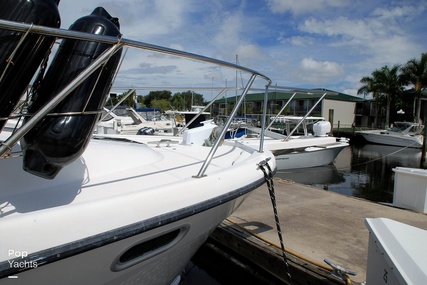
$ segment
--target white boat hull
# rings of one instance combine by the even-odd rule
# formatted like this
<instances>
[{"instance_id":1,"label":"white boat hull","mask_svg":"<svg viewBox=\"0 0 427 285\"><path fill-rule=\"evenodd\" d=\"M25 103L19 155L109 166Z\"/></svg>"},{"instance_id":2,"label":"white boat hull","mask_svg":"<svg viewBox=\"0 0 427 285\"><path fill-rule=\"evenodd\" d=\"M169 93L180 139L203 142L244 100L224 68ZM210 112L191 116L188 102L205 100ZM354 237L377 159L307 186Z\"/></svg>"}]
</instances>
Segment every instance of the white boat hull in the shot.
<instances>
[{"instance_id":1,"label":"white boat hull","mask_svg":"<svg viewBox=\"0 0 427 285\"><path fill-rule=\"evenodd\" d=\"M35 32L42 37L61 42L57 54L43 63L44 76L32 74L40 80L26 92L31 104L16 105L17 114L6 114L7 118L19 118L23 125L11 135L9 126L0 132L0 231L2 238L0 245L0 282L14 284L169 284L175 281L193 254L220 222L233 212L250 192L264 184L277 168L271 147L258 152L260 140L250 146L237 142L225 142L221 140L255 81L259 79L266 81L266 93L272 82L270 78L249 68L192 53L122 38L117 19L100 6L91 15L77 20L71 31L22 22L19 13L10 21L0 20L1 28L18 35L9 41L2 43L3 50L10 54L11 63L17 58L26 58L34 48L42 49L43 42L33 46L34 37L18 37L20 33L31 34ZM117 135L138 130L138 122L145 123L143 119L133 120L129 128L121 129L129 119L125 118L98 127L98 134L92 137L100 112L113 83L113 78L121 78L118 66L127 66L122 50L131 47L143 52L152 52L210 64L246 73L246 83L222 130L216 125L200 117L191 124L187 121L181 137L157 136ZM39 63L33 63L34 72L26 61L6 70L3 85L7 86L9 77L15 76L15 69L22 68L8 92L13 101L24 93L18 85L29 86L26 78L40 68ZM303 146L296 140L292 140L293 148ZM45 56L50 53L50 47L46 46ZM158 90L147 86L142 86L146 90ZM223 95L222 90L211 103ZM172 124L164 127L173 132ZM193 87L194 78L187 78ZM312 141L304 147L313 147ZM11 6L13 1L9 1L6 6ZM134 55L129 59L134 63Z\"/></svg>"},{"instance_id":2,"label":"white boat hull","mask_svg":"<svg viewBox=\"0 0 427 285\"><path fill-rule=\"evenodd\" d=\"M169 284L179 275L196 251L206 240L219 223L235 210L243 200L245 196L240 197L201 212L188 216L166 225L156 227L150 230L135 235L122 229L117 229L115 233L104 233L105 237L100 236L98 241L88 245L89 249L76 254L70 253L71 257L58 258L58 260L50 263L15 275L17 279L6 279L4 284L36 284L58 284L70 285L79 284ZM147 259L122 270L115 268L121 262L117 261L121 255L133 247L178 229L182 229L182 233L168 244L152 249L145 253ZM135 231L140 231L144 222L139 226L135 225ZM135 254L134 261L144 256ZM127 238L122 239L118 237L130 234ZM117 241L113 240L117 235ZM131 230L132 226L127 228Z\"/></svg>"},{"instance_id":3,"label":"white boat hull","mask_svg":"<svg viewBox=\"0 0 427 285\"><path fill-rule=\"evenodd\" d=\"M203 177L197 179L196 175L209 152L209 147L191 144L159 142L162 137L148 136L110 136L110 139L92 140L81 158L62 169L55 179L47 180L25 172L22 168L22 157L18 156L0 160L0 179L2 183L0 190L1 213L0 233L10 233L0 244L0 277L5 281L16 282L9 275L23 283L52 284L170 284L183 269L198 248L221 221L231 214L249 193L265 182L264 174L257 164L274 156L269 152L259 153L250 148L240 148L235 144L227 144L220 147ZM137 247L132 253L124 253L134 246L160 236L164 237ZM276 168L274 158L268 162L272 170ZM117 264L117 260L123 254L126 260ZM25 253L18 257L15 253ZM20 149L18 144L13 150Z\"/></svg>"},{"instance_id":4,"label":"white boat hull","mask_svg":"<svg viewBox=\"0 0 427 285\"><path fill-rule=\"evenodd\" d=\"M375 131L362 131L358 132L367 142L377 144L396 146L404 147L417 148L421 148L423 144L423 135L406 135L394 134L390 132L384 131L379 131L373 130Z\"/></svg>"},{"instance_id":5,"label":"white boat hull","mask_svg":"<svg viewBox=\"0 0 427 285\"><path fill-rule=\"evenodd\" d=\"M308 136L310 137L293 137L286 141L280 139L266 138L264 141L264 148L271 151L275 157L278 170L282 170L304 168L321 166L331 164L341 151L349 145L348 140L337 141L337 138L328 136L320 137ZM255 147L260 143L258 138L245 138L236 139L243 144Z\"/></svg>"},{"instance_id":6,"label":"white boat hull","mask_svg":"<svg viewBox=\"0 0 427 285\"><path fill-rule=\"evenodd\" d=\"M275 156L278 170L295 169L328 165L332 163L341 151L344 148L348 145L340 145L333 147L311 147L305 148L300 151L295 151L288 154L276 155Z\"/></svg>"},{"instance_id":7,"label":"white boat hull","mask_svg":"<svg viewBox=\"0 0 427 285\"><path fill-rule=\"evenodd\" d=\"M158 132L172 134L174 123L170 120L159 120L147 121L138 113L132 108L127 108L123 111L126 116L120 116L104 108L103 117L107 111L110 114L105 119L100 121L97 125L95 132L98 134L112 134L133 135L137 135L139 130L145 127L149 127Z\"/></svg>"}]
</instances>

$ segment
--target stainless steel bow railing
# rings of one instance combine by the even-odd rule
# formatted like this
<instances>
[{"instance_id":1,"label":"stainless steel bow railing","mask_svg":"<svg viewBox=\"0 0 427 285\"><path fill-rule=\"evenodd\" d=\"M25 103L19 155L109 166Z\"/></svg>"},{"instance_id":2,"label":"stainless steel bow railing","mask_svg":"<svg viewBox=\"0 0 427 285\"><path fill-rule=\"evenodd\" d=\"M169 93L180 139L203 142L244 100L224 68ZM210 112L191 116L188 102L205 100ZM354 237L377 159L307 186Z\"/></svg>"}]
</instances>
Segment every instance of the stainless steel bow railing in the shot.
<instances>
[{"instance_id":1,"label":"stainless steel bow railing","mask_svg":"<svg viewBox=\"0 0 427 285\"><path fill-rule=\"evenodd\" d=\"M220 144L220 140L224 136L234 117L257 76L266 81L264 100L264 109L262 121L262 130L259 151L263 152L264 133L267 109L268 89L272 81L266 76L254 70L235 64L203 56L182 51L119 37L104 36L74 31L27 24L8 21L4 20L0 20L0 29L11 30L26 33L30 33L41 34L47 36L52 36L63 39L65 38L79 40L92 41L111 44L112 46L107 50L82 72L69 84L62 90L49 102L29 118L24 125L15 132L8 138L0 144L0 159L8 151L32 128L58 104L68 96L74 89L99 68L115 53L124 47L128 47L160 53L212 64L233 69L250 74L251 76L242 92L240 97L224 126L222 132L212 147L199 172L195 177L199 178L204 176L205 172L218 148Z\"/></svg>"}]
</instances>

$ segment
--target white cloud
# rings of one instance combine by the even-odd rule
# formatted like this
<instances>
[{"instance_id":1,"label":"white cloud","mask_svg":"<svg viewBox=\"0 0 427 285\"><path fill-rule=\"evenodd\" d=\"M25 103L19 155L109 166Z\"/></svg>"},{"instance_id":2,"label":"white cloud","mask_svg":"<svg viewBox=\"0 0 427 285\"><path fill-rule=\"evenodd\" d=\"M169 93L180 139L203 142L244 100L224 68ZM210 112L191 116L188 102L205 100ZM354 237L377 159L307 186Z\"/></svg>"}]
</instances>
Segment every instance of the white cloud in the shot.
<instances>
[{"instance_id":1,"label":"white cloud","mask_svg":"<svg viewBox=\"0 0 427 285\"><path fill-rule=\"evenodd\" d=\"M291 44L291 45L300 46L310 46L314 44L315 40L313 37L305 36L294 36L287 38L283 36L278 37L278 41L284 45Z\"/></svg>"},{"instance_id":2,"label":"white cloud","mask_svg":"<svg viewBox=\"0 0 427 285\"><path fill-rule=\"evenodd\" d=\"M322 61L316 61L311 58L304 58L301 62L301 68L305 71L322 71L327 74L331 76L334 76L341 75L343 71L342 67L337 64L337 63L326 61L320 62Z\"/></svg>"},{"instance_id":3,"label":"white cloud","mask_svg":"<svg viewBox=\"0 0 427 285\"><path fill-rule=\"evenodd\" d=\"M314 0L316 1L310 0L268 0L268 5L272 12L280 14L286 12L291 12L298 15L298 14L309 13L323 10L332 8L343 7L347 5L349 1L347 0Z\"/></svg>"},{"instance_id":4,"label":"white cloud","mask_svg":"<svg viewBox=\"0 0 427 285\"><path fill-rule=\"evenodd\" d=\"M422 47L414 42L412 36L405 27L408 12L414 11L413 8L403 7L404 8L384 9L386 8L377 9L368 17L361 19L351 19L348 17L339 17L335 19L322 20L311 18L304 21L298 28L302 31L318 37L326 37L326 44L341 53L346 53L338 49L346 49L349 56L360 59L359 61L355 60L353 64L360 67L370 68L371 71L384 65L392 65L401 63L405 63L409 59L408 54L416 54L422 50Z\"/></svg>"},{"instance_id":5,"label":"white cloud","mask_svg":"<svg viewBox=\"0 0 427 285\"><path fill-rule=\"evenodd\" d=\"M383 7L379 7L374 10L372 14L373 16L377 16L385 20L389 19L393 21L396 19L401 18L407 19L406 18L410 20L417 16L422 14L426 8L424 3L419 3L419 5L415 6L410 6L394 7L390 9L385 8Z\"/></svg>"},{"instance_id":6,"label":"white cloud","mask_svg":"<svg viewBox=\"0 0 427 285\"><path fill-rule=\"evenodd\" d=\"M120 11L128 11L128 14L125 14L120 17L121 20L123 33L129 37L136 38L143 40L152 37L160 37L175 33L180 30L185 24L185 16L187 12L188 1L177 1L157 0L155 1L133 1L129 3L129 7ZM122 4L120 0L116 2Z\"/></svg>"},{"instance_id":7,"label":"white cloud","mask_svg":"<svg viewBox=\"0 0 427 285\"><path fill-rule=\"evenodd\" d=\"M241 64L261 72L273 79L274 83L291 86L312 85L316 87L338 87L342 90L357 90L360 78L369 74L374 70L386 64L404 63L411 58L416 57L426 50L426 4L419 1L376 1L362 0L358 1L346 0L270 0L260 1L232 0L228 1L214 0L207 2L192 0L171 1L167 0L80 0L63 1L59 4L63 26L66 28L78 18L92 12L95 7L104 6L110 14L120 19L122 33L126 38L200 54L234 63L237 54ZM123 84L136 85L155 85L164 84L175 85L188 84L189 80L184 80L184 73L192 84L211 86L214 77L214 85L224 85L225 79L229 82L235 78L235 71L228 72L225 68L216 68L166 56L155 56L147 52L137 56L130 52L122 69L129 72Z\"/></svg>"},{"instance_id":8,"label":"white cloud","mask_svg":"<svg viewBox=\"0 0 427 285\"><path fill-rule=\"evenodd\" d=\"M240 36L242 32L242 16L233 14L231 15L224 15L218 28L216 33L213 37L213 42L216 48L221 49L229 49L229 47L235 48L239 45L241 41Z\"/></svg>"},{"instance_id":9,"label":"white cloud","mask_svg":"<svg viewBox=\"0 0 427 285\"><path fill-rule=\"evenodd\" d=\"M357 90L355 89L345 89L341 91L343 93L349 95L357 96Z\"/></svg>"},{"instance_id":10,"label":"white cloud","mask_svg":"<svg viewBox=\"0 0 427 285\"><path fill-rule=\"evenodd\" d=\"M299 67L300 75L303 79L309 82L320 84L321 83L333 82L342 76L344 72L343 68L338 64L334 62L326 61L317 61L311 58L304 58L300 63Z\"/></svg>"},{"instance_id":11,"label":"white cloud","mask_svg":"<svg viewBox=\"0 0 427 285\"><path fill-rule=\"evenodd\" d=\"M256 63L262 62L270 59L270 58L265 52L265 51L258 46L253 44L243 44L239 46L238 46L236 50L236 54L239 58L242 63L243 61L245 65L252 65Z\"/></svg>"},{"instance_id":12,"label":"white cloud","mask_svg":"<svg viewBox=\"0 0 427 285\"><path fill-rule=\"evenodd\" d=\"M191 10L190 0L171 1L165 0L147 0L143 1L133 0L108 1L104 0L75 0L73 1L60 1L59 8L61 13L62 27L67 29L77 18L90 14L96 7L101 6L105 8L112 16L120 18L121 30L125 37L144 41L152 37L157 37L178 31L185 25L186 17L187 13Z\"/></svg>"}]
</instances>

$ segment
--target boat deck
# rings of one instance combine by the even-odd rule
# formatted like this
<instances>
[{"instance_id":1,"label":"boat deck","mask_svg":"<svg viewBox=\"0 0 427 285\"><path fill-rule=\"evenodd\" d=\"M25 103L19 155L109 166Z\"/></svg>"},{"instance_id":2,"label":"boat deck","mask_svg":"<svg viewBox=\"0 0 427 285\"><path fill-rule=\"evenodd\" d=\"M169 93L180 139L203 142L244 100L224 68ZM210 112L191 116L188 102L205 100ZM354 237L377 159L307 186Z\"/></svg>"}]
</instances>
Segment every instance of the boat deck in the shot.
<instances>
[{"instance_id":1,"label":"boat deck","mask_svg":"<svg viewBox=\"0 0 427 285\"><path fill-rule=\"evenodd\" d=\"M195 205L200 204L207 205L205 201L223 200L230 196L231 188L240 196L264 182L263 172L257 170L257 163L266 158L267 151L261 157L253 148L246 151L231 144L222 146L213 157L211 164L202 178L195 178L211 148L206 146L175 144L170 141L160 143L161 137L154 141L150 136L135 136L136 143L129 141L123 136L112 140L92 140L82 157L63 168L55 179L49 180L24 172L22 165L22 157L18 155L7 159L0 160L0 179L2 183L0 190L0 204L1 232L14 233L14 238L0 244L0 262L8 260L8 249L24 248L28 253L35 253L56 246L93 237L131 225L137 225L165 215L182 215L184 208L189 213L194 213ZM258 172L258 179L253 174L249 183L247 177L240 175L227 182L227 187L218 186L225 181L221 174L225 171L229 172L234 169L242 173ZM146 140L147 144L137 143ZM27 237L31 232L31 240Z\"/></svg>"},{"instance_id":2,"label":"boat deck","mask_svg":"<svg viewBox=\"0 0 427 285\"><path fill-rule=\"evenodd\" d=\"M357 272L357 276L350 276L354 283L360 283L366 281L366 275L369 232L365 224L365 219L382 217L391 219L423 229L427 230L427 215L408 210L391 207L361 199L321 190L276 178L274 182L276 197L277 208L279 215L285 248L302 256L315 264L323 264L327 266L323 259L328 259L345 268ZM253 192L228 220L248 230L266 240L278 245L279 241L267 186L262 186ZM222 228L230 228L229 221L222 223Z\"/></svg>"}]
</instances>

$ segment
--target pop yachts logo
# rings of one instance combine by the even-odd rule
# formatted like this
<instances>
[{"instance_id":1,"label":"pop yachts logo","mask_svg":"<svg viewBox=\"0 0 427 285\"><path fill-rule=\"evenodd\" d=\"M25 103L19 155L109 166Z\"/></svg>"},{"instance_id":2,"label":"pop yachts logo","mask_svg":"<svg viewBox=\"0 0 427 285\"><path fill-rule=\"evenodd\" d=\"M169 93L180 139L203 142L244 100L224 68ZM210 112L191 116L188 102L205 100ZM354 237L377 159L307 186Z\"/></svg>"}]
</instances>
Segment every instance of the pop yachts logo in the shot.
<instances>
[{"instance_id":1,"label":"pop yachts logo","mask_svg":"<svg viewBox=\"0 0 427 285\"><path fill-rule=\"evenodd\" d=\"M24 269L27 268L37 268L38 265L36 261L30 261L24 260L28 255L27 251L8 250L8 255L10 259L8 261L10 268Z\"/></svg>"}]
</instances>

